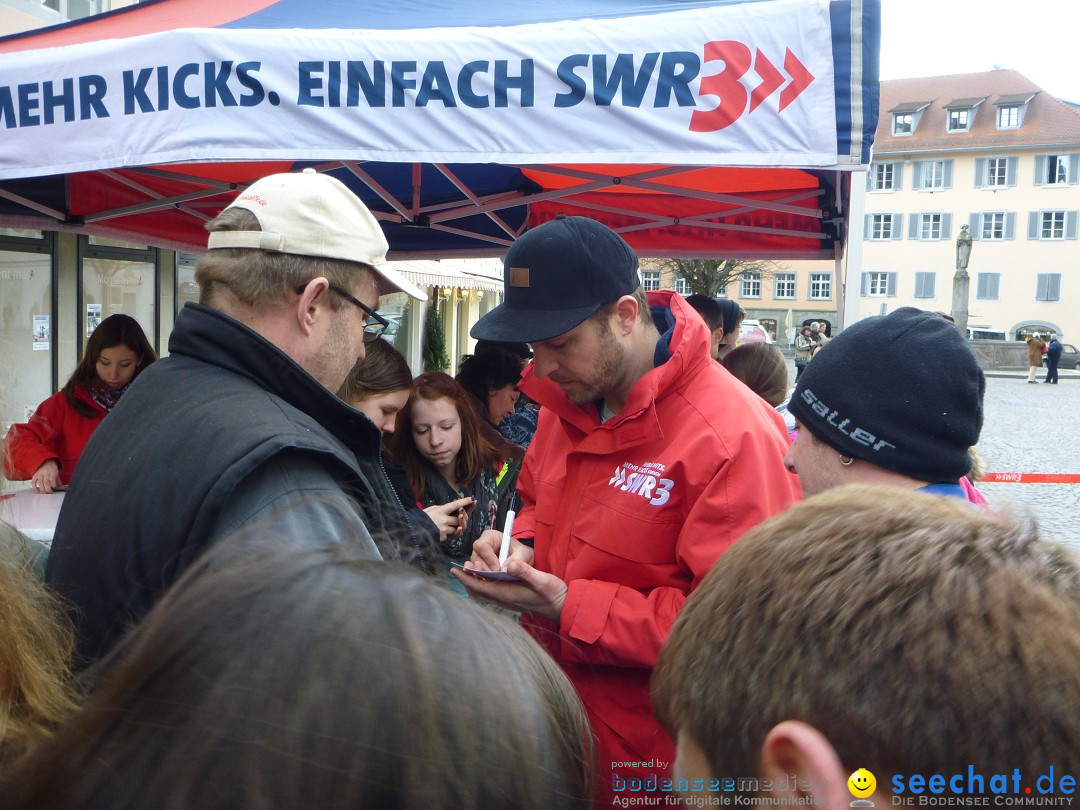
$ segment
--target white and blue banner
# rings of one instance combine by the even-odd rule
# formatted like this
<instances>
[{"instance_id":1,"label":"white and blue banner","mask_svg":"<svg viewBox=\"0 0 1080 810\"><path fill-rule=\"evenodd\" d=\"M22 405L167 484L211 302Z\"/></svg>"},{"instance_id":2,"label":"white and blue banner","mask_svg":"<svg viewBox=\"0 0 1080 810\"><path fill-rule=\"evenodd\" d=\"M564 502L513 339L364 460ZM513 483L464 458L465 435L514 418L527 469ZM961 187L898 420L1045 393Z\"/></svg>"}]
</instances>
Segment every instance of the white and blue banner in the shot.
<instances>
[{"instance_id":1,"label":"white and blue banner","mask_svg":"<svg viewBox=\"0 0 1080 810\"><path fill-rule=\"evenodd\" d=\"M608 163L852 168L860 160L838 153L833 47L828 0L780 0L615 18L494 27L464 27L396 30L328 29L190 29L0 55L0 179L175 162L250 160L338 160L445 163Z\"/></svg>"}]
</instances>

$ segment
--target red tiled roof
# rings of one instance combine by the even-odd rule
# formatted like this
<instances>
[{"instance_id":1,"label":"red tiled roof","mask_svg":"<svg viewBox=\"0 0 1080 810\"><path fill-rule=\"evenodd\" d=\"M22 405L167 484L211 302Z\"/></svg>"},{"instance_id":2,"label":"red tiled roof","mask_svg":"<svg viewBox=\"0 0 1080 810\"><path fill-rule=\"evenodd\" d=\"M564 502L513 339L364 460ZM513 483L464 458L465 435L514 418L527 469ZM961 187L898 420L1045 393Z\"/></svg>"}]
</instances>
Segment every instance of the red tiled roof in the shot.
<instances>
[{"instance_id":1,"label":"red tiled roof","mask_svg":"<svg viewBox=\"0 0 1080 810\"><path fill-rule=\"evenodd\" d=\"M936 150L1031 146L1070 143L1080 146L1080 112L1046 92L1016 71L1004 69L978 73L885 81L880 82L880 115L874 147L875 154ZM947 113L946 107L958 99L975 99L986 98L975 110L972 128L965 133L946 133ZM903 107L910 108L931 99L930 106L924 110L914 134L906 136L893 136L891 110ZM1017 101L1031 97L1020 129L998 131L996 102L1003 100Z\"/></svg>"}]
</instances>

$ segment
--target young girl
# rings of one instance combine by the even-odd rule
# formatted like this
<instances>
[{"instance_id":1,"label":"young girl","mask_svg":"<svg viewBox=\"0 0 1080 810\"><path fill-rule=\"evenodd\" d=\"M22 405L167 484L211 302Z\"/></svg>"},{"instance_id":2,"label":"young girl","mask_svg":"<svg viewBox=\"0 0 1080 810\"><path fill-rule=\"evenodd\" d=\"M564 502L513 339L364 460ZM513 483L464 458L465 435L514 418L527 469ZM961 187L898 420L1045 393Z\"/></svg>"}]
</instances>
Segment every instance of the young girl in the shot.
<instances>
[{"instance_id":1,"label":"young girl","mask_svg":"<svg viewBox=\"0 0 1080 810\"><path fill-rule=\"evenodd\" d=\"M505 505L513 491L518 465L505 463L496 450L481 434L477 416L466 392L458 382L443 372L428 372L415 379L407 405L399 412L397 428L390 441L391 453L404 467L421 505L428 506L467 497L475 499L464 532L442 544L449 571L449 561L462 562L470 558L473 543L484 530L497 528Z\"/></svg>"},{"instance_id":2,"label":"young girl","mask_svg":"<svg viewBox=\"0 0 1080 810\"><path fill-rule=\"evenodd\" d=\"M338 392L339 397L363 413L388 437L394 433L398 414L408 401L413 380L411 371L403 355L382 338L366 345L365 359L355 366ZM472 504L471 498L454 498L446 502L435 503L422 510L438 530L440 542L445 542L461 534L467 521L465 507ZM402 503L408 509L412 509L417 499L408 480L399 466L385 458L383 464L386 475ZM424 528L421 523L418 527L423 532Z\"/></svg>"},{"instance_id":3,"label":"young girl","mask_svg":"<svg viewBox=\"0 0 1080 810\"><path fill-rule=\"evenodd\" d=\"M788 412L787 407L790 391L789 373L786 360L779 348L772 344L758 343L749 343L736 347L722 361L724 367L760 397L777 410L784 419L789 436L792 441L795 428L795 418Z\"/></svg>"},{"instance_id":4,"label":"young girl","mask_svg":"<svg viewBox=\"0 0 1080 810\"><path fill-rule=\"evenodd\" d=\"M4 455L4 473L9 480L31 480L34 491L50 493L57 487L69 484L75 465L92 433L116 404L135 378L157 357L138 322L126 315L116 314L102 320L88 339L84 355L63 389L41 403L29 421L12 425L5 440Z\"/></svg>"}]
</instances>

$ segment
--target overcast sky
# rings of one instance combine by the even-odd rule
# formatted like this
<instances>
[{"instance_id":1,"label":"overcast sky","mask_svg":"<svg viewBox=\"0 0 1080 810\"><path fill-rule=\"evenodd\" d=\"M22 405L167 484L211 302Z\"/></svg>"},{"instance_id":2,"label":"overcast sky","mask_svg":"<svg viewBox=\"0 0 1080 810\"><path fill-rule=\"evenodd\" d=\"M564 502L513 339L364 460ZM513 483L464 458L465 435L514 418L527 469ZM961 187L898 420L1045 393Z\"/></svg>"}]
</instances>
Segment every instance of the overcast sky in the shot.
<instances>
[{"instance_id":1,"label":"overcast sky","mask_svg":"<svg viewBox=\"0 0 1080 810\"><path fill-rule=\"evenodd\" d=\"M986 71L998 68L1014 69L1055 96L1080 103L1080 40L1076 37L1080 23L1080 1L1071 0L882 0L881 79L894 79Z\"/></svg>"}]
</instances>

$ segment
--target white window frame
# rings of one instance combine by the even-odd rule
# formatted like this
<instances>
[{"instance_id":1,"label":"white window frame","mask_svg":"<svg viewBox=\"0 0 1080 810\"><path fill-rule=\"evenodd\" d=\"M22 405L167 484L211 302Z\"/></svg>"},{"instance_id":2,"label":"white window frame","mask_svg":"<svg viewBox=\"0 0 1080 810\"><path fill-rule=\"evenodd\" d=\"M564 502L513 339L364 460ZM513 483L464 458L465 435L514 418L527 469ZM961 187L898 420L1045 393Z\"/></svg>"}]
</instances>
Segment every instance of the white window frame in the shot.
<instances>
[{"instance_id":1,"label":"white window frame","mask_svg":"<svg viewBox=\"0 0 1080 810\"><path fill-rule=\"evenodd\" d=\"M876 213L871 215L871 224L869 238L876 241L892 240L894 236L893 231L893 215L890 213Z\"/></svg>"},{"instance_id":2,"label":"white window frame","mask_svg":"<svg viewBox=\"0 0 1080 810\"><path fill-rule=\"evenodd\" d=\"M1019 128L1021 119L1021 109L1022 105L1018 104L999 105L997 117L997 129L1002 130Z\"/></svg>"},{"instance_id":3,"label":"white window frame","mask_svg":"<svg viewBox=\"0 0 1080 810\"><path fill-rule=\"evenodd\" d=\"M1055 210L1051 211L1041 211L1039 222L1039 238L1045 240L1059 240L1065 238L1066 220L1066 212L1063 210Z\"/></svg>"},{"instance_id":4,"label":"white window frame","mask_svg":"<svg viewBox=\"0 0 1080 810\"><path fill-rule=\"evenodd\" d=\"M915 126L915 112L907 112L903 113L893 113L892 134L895 136L907 136L913 134Z\"/></svg>"},{"instance_id":5,"label":"white window frame","mask_svg":"<svg viewBox=\"0 0 1080 810\"><path fill-rule=\"evenodd\" d=\"M660 290L660 270L642 270L642 287L645 292Z\"/></svg>"},{"instance_id":6,"label":"white window frame","mask_svg":"<svg viewBox=\"0 0 1080 810\"><path fill-rule=\"evenodd\" d=\"M691 294L691 287L689 281L680 277L676 277L674 280L674 291L680 295L685 297Z\"/></svg>"},{"instance_id":7,"label":"white window frame","mask_svg":"<svg viewBox=\"0 0 1080 810\"><path fill-rule=\"evenodd\" d=\"M869 271L868 290L868 297L886 297L888 294L888 272L882 271Z\"/></svg>"},{"instance_id":8,"label":"white window frame","mask_svg":"<svg viewBox=\"0 0 1080 810\"><path fill-rule=\"evenodd\" d=\"M928 241L938 240L942 239L943 225L943 217L941 213L919 213L919 225L918 236L919 240Z\"/></svg>"},{"instance_id":9,"label":"white window frame","mask_svg":"<svg viewBox=\"0 0 1080 810\"><path fill-rule=\"evenodd\" d=\"M1007 217L1005 212L983 212L981 216L980 230L979 239L987 241L997 241L1006 239L1006 231Z\"/></svg>"},{"instance_id":10,"label":"white window frame","mask_svg":"<svg viewBox=\"0 0 1080 810\"><path fill-rule=\"evenodd\" d=\"M921 189L941 190L945 188L945 160L930 160L923 162Z\"/></svg>"},{"instance_id":11,"label":"white window frame","mask_svg":"<svg viewBox=\"0 0 1080 810\"><path fill-rule=\"evenodd\" d=\"M793 272L776 272L774 275L774 298L778 300L792 300L796 298L797 286L797 274Z\"/></svg>"},{"instance_id":12,"label":"white window frame","mask_svg":"<svg viewBox=\"0 0 1080 810\"><path fill-rule=\"evenodd\" d=\"M891 191L895 190L896 166L894 162L882 162L874 164L873 191Z\"/></svg>"},{"instance_id":13,"label":"white window frame","mask_svg":"<svg viewBox=\"0 0 1080 810\"><path fill-rule=\"evenodd\" d=\"M832 300L832 272L811 272L809 278L809 300Z\"/></svg>"},{"instance_id":14,"label":"white window frame","mask_svg":"<svg viewBox=\"0 0 1080 810\"><path fill-rule=\"evenodd\" d=\"M741 274L740 285L740 298L761 298L761 273L756 271L747 271Z\"/></svg>"},{"instance_id":15,"label":"white window frame","mask_svg":"<svg viewBox=\"0 0 1080 810\"><path fill-rule=\"evenodd\" d=\"M1068 185L1070 180L1069 175L1069 156L1061 154L1046 155L1046 175L1042 181L1044 185L1052 186L1061 185ZM1050 176L1052 171L1053 177Z\"/></svg>"},{"instance_id":16,"label":"white window frame","mask_svg":"<svg viewBox=\"0 0 1080 810\"><path fill-rule=\"evenodd\" d=\"M947 111L947 132L952 133L963 132L967 132L970 130L973 108L954 108Z\"/></svg>"},{"instance_id":17,"label":"white window frame","mask_svg":"<svg viewBox=\"0 0 1080 810\"><path fill-rule=\"evenodd\" d=\"M997 158L988 158L986 166L986 186L995 188L1006 187L1008 180L1008 157L999 157Z\"/></svg>"}]
</instances>

